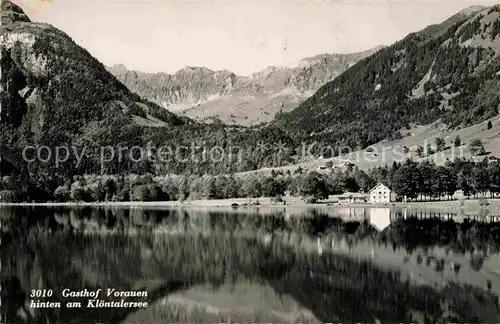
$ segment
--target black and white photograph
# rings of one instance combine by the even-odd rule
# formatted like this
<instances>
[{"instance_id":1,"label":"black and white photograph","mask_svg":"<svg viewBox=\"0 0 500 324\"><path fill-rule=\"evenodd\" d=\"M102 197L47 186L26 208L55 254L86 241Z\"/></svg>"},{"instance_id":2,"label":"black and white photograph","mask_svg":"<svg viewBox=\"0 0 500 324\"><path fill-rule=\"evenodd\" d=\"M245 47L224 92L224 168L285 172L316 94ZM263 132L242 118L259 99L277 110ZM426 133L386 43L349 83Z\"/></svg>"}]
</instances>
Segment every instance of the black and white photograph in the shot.
<instances>
[{"instance_id":1,"label":"black and white photograph","mask_svg":"<svg viewBox=\"0 0 500 324\"><path fill-rule=\"evenodd\" d=\"M500 1L395 0L0 0L0 324L27 324L308 323L396 324L500 323Z\"/></svg>"}]
</instances>

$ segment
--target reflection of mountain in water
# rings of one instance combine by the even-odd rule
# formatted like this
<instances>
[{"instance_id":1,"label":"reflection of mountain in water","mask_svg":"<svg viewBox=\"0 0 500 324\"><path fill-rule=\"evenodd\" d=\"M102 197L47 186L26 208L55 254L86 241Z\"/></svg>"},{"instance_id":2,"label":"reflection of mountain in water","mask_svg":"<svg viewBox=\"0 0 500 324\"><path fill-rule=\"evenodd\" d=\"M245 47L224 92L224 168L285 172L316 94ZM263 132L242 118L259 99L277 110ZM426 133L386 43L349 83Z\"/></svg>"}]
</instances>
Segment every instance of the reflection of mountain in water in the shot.
<instances>
[{"instance_id":1,"label":"reflection of mountain in water","mask_svg":"<svg viewBox=\"0 0 500 324\"><path fill-rule=\"evenodd\" d=\"M215 287L209 284L205 284L193 286L188 289L171 294L160 299L147 309L137 311L129 316L124 322L129 323L154 323L162 318L162 323L170 322L185 323L193 323L197 322L212 323L222 322L251 323L257 316L271 323L321 323L311 312L298 303L290 296L277 293L272 287L249 281L243 281L235 283L226 283Z\"/></svg>"},{"instance_id":2,"label":"reflection of mountain in water","mask_svg":"<svg viewBox=\"0 0 500 324\"><path fill-rule=\"evenodd\" d=\"M499 240L493 236L497 225L468 222L461 224L441 220L391 219L391 225L387 226L387 213L380 211L357 214L358 219L334 217L319 212L307 211L300 217L287 217L281 212L263 217L213 211L128 209L124 208L54 208L1 208L2 242L8 249L2 249L2 288L10 285L11 289L1 291L7 299L20 302L7 305L10 317L25 313L25 318L48 318L55 323L74 321L115 323L132 318L149 322L195 322L202 319L221 321L234 319L258 322L274 320L293 321L306 316L308 322L314 322L311 314L319 321L372 322L376 319L386 322L407 321L425 317L431 322L446 321L477 321L490 322L499 316L495 297L487 293L485 284L464 285L459 279L455 285L443 280L440 286L428 287L409 284L418 281L406 275L418 258L412 257L402 265L406 251L420 251L430 256L437 253L433 246L440 245L448 247L457 244L469 253L487 246L489 255L496 253ZM138 312L120 309L83 309L79 311L37 309L30 313L24 305L27 292L35 287L55 289L55 299L62 299L59 292L62 286L75 289L117 287L121 289L145 289L149 291L151 308ZM235 309L248 302L246 310L252 309L244 318L239 318L219 305L204 302L213 298L226 300L231 297L245 302L234 304ZM379 254L371 259L362 254L373 248ZM265 309L254 301L268 296ZM463 262L460 274L467 274L469 266ZM443 303L448 304L452 315L446 315ZM426 269L426 261L421 260L420 266ZM322 254L317 253L318 246L322 246ZM387 258L398 258L397 264ZM234 294L230 293L230 287L235 287Z\"/></svg>"}]
</instances>

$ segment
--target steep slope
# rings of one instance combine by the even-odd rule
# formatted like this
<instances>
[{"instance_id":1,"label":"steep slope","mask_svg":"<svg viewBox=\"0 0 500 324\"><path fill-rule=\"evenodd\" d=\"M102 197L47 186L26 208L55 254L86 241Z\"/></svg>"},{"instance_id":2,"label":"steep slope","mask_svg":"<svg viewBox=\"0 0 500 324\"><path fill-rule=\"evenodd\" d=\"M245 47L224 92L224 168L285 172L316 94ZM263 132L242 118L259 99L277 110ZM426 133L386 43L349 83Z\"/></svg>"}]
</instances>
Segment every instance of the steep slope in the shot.
<instances>
[{"instance_id":1,"label":"steep slope","mask_svg":"<svg viewBox=\"0 0 500 324\"><path fill-rule=\"evenodd\" d=\"M20 8L9 1L3 1L1 9L0 43L2 77L0 85L1 116L0 127L0 192L6 191L17 199L46 201L54 198L54 192L60 186L82 181L81 175L90 174L150 173L157 174L174 173L178 174L229 173L288 163L289 157L277 159L273 152L256 152L257 143L271 143L277 139L289 144L292 140L277 128L249 129L216 123L210 125L196 122L186 117L178 117L164 108L142 99L124 86L99 62L84 49L75 44L68 35L48 24L31 22Z\"/></svg>"},{"instance_id":2,"label":"steep slope","mask_svg":"<svg viewBox=\"0 0 500 324\"><path fill-rule=\"evenodd\" d=\"M6 1L2 3L1 18L1 25L7 25L12 24L16 22L30 22L30 21L29 17L25 14L23 10L16 5L10 2L10 1Z\"/></svg>"},{"instance_id":3,"label":"steep slope","mask_svg":"<svg viewBox=\"0 0 500 324\"><path fill-rule=\"evenodd\" d=\"M136 93L174 111L181 111L190 108L200 102L209 100L212 95L228 93L235 85L239 81L239 77L233 73L226 71L213 71L206 68L196 67L186 67L171 75L164 73L146 73L138 71L128 71L125 66L118 64L107 68L114 75L131 90Z\"/></svg>"},{"instance_id":4,"label":"steep slope","mask_svg":"<svg viewBox=\"0 0 500 324\"><path fill-rule=\"evenodd\" d=\"M314 157L310 157L299 163L275 168L266 168L236 174L243 177L259 175L264 176L271 176L273 171L285 174L290 171L293 175L300 168L303 172L318 171L319 167L332 163L335 167L341 167L347 160L361 170L368 171L373 168L391 165L395 161L400 162L409 158L416 162L432 161L438 165L445 165L448 160L452 161L458 158L476 161L481 161L486 158L495 157L500 157L500 114L488 121L492 121L492 128L488 129L486 121L467 127L456 129L446 129L439 121L423 126L413 127L403 138L390 141L386 140L370 145L370 149L361 149L347 152L331 158L320 158L319 154ZM439 137L444 139L446 143L444 150L420 157L417 153L417 147L420 146L425 148L429 145L436 149L435 139ZM469 145L474 139L481 139L485 149L486 153L478 156L471 152ZM453 141L458 136L463 144L459 147L454 147ZM409 149L408 153L404 154L404 147ZM325 168L324 172L331 172Z\"/></svg>"},{"instance_id":5,"label":"steep slope","mask_svg":"<svg viewBox=\"0 0 500 324\"><path fill-rule=\"evenodd\" d=\"M96 149L103 145L114 145L140 143L144 124L168 127L190 123L188 119L178 117L155 104L143 100L138 96L132 93L113 76L104 67L85 50L74 43L66 34L47 24L31 22L20 7L9 1L2 1L0 35L2 79L0 84L1 114L0 130L2 134L0 142L0 153L5 160L11 160L12 164L21 166L21 154L26 146L45 146L53 147L62 145L92 148ZM78 172L84 172L88 166L82 165ZM50 161L40 168L49 168Z\"/></svg>"},{"instance_id":6,"label":"steep slope","mask_svg":"<svg viewBox=\"0 0 500 324\"><path fill-rule=\"evenodd\" d=\"M361 59L374 53L381 48L379 47L362 52L350 54L325 54L303 59L297 67L291 68L271 66L248 77L242 77L228 71L213 71L205 68L195 67L187 67L171 75L164 73L145 73L137 71L128 71L124 65L115 65L107 69L131 90L145 98L157 103L174 112L181 112L187 116L202 120L217 118L226 123L233 124L251 125L271 120L278 111L290 111L325 83L332 80L341 73Z\"/></svg>"},{"instance_id":7,"label":"steep slope","mask_svg":"<svg viewBox=\"0 0 500 324\"><path fill-rule=\"evenodd\" d=\"M23 99L24 103L29 106L30 102L36 101L36 93L47 90L54 92L60 92L67 89L71 81L71 91L66 91L70 99L93 100L94 102L104 100L110 102L116 99L126 104L129 115L145 116L147 112L167 123L178 124L183 122L173 114L166 112L156 105L142 100L138 96L131 93L109 73L105 69L103 65L96 60L86 51L78 46L64 33L47 24L31 22L19 7L9 1L4 1L2 13L2 28L1 28L3 59L3 73L8 76L3 80L7 81L5 96L14 99ZM3 112L7 114L14 113L7 108L14 108L7 104ZM51 101L51 109L57 109ZM88 107L82 110L93 110ZM102 111L106 110L101 106Z\"/></svg>"},{"instance_id":8,"label":"steep slope","mask_svg":"<svg viewBox=\"0 0 500 324\"><path fill-rule=\"evenodd\" d=\"M427 124L440 118L451 127L467 126L497 115L500 102L500 77L498 72L500 67L500 6L491 8L473 7L463 11L439 25L434 25L415 33L361 61L332 81L322 87L310 98L293 111L279 115L273 123L287 132L290 136L312 142L316 141L333 146L335 152L341 147L351 148L359 146L363 147L381 140L401 137L400 130L410 123Z\"/></svg>"}]
</instances>

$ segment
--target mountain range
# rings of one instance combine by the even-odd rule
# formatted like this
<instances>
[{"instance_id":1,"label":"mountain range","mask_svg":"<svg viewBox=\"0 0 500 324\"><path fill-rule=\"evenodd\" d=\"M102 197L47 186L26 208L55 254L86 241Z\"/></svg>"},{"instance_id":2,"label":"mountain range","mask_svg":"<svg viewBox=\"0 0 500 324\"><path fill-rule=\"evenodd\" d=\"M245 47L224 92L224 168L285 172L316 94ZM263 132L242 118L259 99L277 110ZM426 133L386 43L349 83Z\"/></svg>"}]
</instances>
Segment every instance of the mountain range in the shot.
<instances>
[{"instance_id":1,"label":"mountain range","mask_svg":"<svg viewBox=\"0 0 500 324\"><path fill-rule=\"evenodd\" d=\"M253 125L272 120L276 113L291 111L326 83L332 80L360 60L371 55L383 47L379 46L362 52L349 54L323 54L302 59L298 66L292 68L271 66L250 76L240 76L227 70L215 71L202 67L186 67L173 74L159 73L146 73L138 71L129 71L124 65L118 64L107 68L111 73L131 90L146 99L156 103L173 112L204 121L212 120L216 118L227 124Z\"/></svg>"}]
</instances>

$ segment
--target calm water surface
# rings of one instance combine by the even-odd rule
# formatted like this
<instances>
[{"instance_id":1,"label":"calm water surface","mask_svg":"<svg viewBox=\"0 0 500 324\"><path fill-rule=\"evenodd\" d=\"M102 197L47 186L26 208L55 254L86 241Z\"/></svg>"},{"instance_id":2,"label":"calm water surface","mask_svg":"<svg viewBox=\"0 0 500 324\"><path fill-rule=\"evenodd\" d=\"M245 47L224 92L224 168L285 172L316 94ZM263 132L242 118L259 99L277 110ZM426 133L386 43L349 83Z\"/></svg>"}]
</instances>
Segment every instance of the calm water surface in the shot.
<instances>
[{"instance_id":1,"label":"calm water surface","mask_svg":"<svg viewBox=\"0 0 500 324\"><path fill-rule=\"evenodd\" d=\"M2 251L2 323L117 323L228 322L251 323L258 322L317 323L324 322L363 323L412 321L416 323L476 322L493 323L500 319L497 297L500 293L500 223L488 216L469 218L463 214L380 208L348 208L336 207L306 208L286 207L205 209L201 208L168 209L164 208L42 207L5 207L0 207ZM84 289L88 292L100 290L98 302L148 302L147 307L99 307L97 302L88 304L90 296L66 296L68 291L80 292ZM106 295L107 289L140 292L148 296ZM38 303L61 303L57 308L34 307ZM51 296L29 296L33 291L51 291Z\"/></svg>"}]
</instances>

